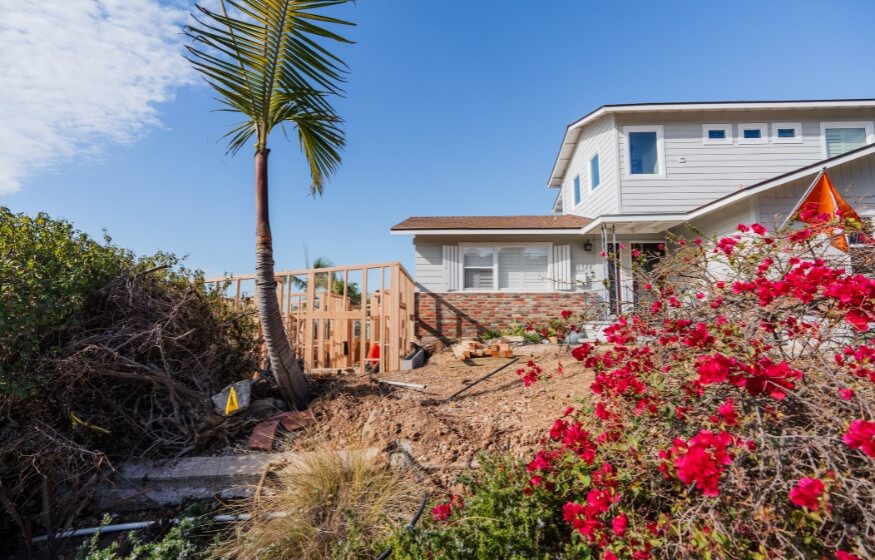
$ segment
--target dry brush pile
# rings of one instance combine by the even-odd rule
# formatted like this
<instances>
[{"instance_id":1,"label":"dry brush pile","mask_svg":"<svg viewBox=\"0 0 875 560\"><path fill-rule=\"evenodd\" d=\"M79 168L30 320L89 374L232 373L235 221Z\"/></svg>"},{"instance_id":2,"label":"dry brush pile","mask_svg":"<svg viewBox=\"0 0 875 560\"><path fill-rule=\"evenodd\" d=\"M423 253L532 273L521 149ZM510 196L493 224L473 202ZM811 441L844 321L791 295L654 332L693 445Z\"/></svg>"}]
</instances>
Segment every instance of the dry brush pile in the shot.
<instances>
[{"instance_id":1,"label":"dry brush pile","mask_svg":"<svg viewBox=\"0 0 875 560\"><path fill-rule=\"evenodd\" d=\"M213 445L238 432L246 420L223 418L213 412L209 397L230 382L244 378L255 367L255 329L250 317L240 315L214 293L208 293L196 275L179 268L171 254L140 259L108 242L98 243L64 223L41 214L32 218L0 208L0 291L2 298L0 324L0 503L4 514L0 528L4 535L63 530L88 503L92 490L115 461L139 457L173 457Z\"/></svg>"}]
</instances>

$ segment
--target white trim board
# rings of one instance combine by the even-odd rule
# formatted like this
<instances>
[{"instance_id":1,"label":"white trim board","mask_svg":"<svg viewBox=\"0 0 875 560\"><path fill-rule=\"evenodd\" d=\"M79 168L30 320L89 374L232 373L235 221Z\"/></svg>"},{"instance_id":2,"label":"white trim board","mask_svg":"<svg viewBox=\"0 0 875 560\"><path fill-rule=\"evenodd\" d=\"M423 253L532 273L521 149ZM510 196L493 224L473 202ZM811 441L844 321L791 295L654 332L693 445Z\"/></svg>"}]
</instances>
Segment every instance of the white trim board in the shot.
<instances>
[{"instance_id":1,"label":"white trim board","mask_svg":"<svg viewBox=\"0 0 875 560\"><path fill-rule=\"evenodd\" d=\"M395 235L432 235L430 236L451 235L575 235L581 233L583 227L579 228L547 229L441 229L399 230L390 230L390 234Z\"/></svg>"}]
</instances>

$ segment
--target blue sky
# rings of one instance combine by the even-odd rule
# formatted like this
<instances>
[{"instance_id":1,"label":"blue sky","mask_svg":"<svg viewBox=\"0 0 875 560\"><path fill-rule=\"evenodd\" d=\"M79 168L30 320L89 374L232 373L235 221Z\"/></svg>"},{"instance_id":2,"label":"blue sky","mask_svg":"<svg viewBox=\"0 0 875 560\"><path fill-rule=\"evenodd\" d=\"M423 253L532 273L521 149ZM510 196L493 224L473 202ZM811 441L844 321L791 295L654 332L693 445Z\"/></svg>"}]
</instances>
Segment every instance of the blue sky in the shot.
<instances>
[{"instance_id":1,"label":"blue sky","mask_svg":"<svg viewBox=\"0 0 875 560\"><path fill-rule=\"evenodd\" d=\"M346 97L337 102L349 139L342 166L319 199L308 196L308 174L295 143L273 135L271 161L271 205L277 269L301 268L305 243L311 257L327 256L339 265L400 260L410 269L414 255L409 237L389 235L390 226L410 215L549 213L556 192L544 187L566 124L604 103L655 101L875 97L874 2L617 2L481 0L362 0L336 12L359 24L347 34L358 43L339 50L351 67ZM165 249L188 257L188 264L212 274L251 272L254 260L254 218L251 156L247 151L230 158L217 140L232 121L228 115L212 112L217 106L212 94L167 58L178 45L173 32L162 36L170 53L157 57L154 43L133 54L142 66L170 65L150 74L132 76L127 86L162 81L152 97L121 113L112 109L130 98L125 89L103 93L100 72L117 73L125 64L96 70L97 80L77 66L55 90L97 92L107 98L105 119L97 105L93 126L105 126L80 143L75 137L82 125L58 131L59 155L16 172L18 191L0 195L0 204L21 212L47 211L96 236L105 228L118 243L143 254ZM115 134L111 121L141 115L143 122L126 122L126 134ZM47 134L62 127L69 115L60 112L45 124ZM18 53L31 69L43 53ZM0 77L0 107L13 88ZM0 30L0 53L13 36ZM55 76L50 66L38 66L49 81ZM85 69L93 57L79 56Z\"/></svg>"}]
</instances>

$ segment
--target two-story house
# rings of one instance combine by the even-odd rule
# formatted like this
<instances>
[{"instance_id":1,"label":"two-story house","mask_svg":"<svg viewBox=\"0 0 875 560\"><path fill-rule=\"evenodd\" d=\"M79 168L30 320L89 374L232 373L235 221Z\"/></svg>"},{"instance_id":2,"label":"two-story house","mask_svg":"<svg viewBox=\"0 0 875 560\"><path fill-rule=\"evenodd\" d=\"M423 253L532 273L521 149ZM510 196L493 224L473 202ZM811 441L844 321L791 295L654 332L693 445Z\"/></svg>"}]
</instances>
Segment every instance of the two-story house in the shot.
<instances>
[{"instance_id":1,"label":"two-story house","mask_svg":"<svg viewBox=\"0 0 875 560\"><path fill-rule=\"evenodd\" d=\"M636 287L626 270L631 264L631 250L660 254L666 234L687 235L690 225L707 234L729 234L737 224L758 222L774 229L790 212L820 170L826 167L834 183L861 216L875 216L875 99L852 100L660 103L601 106L567 127L547 185L557 191L552 215L411 217L392 227L392 234L412 235L416 253L417 308L420 336L447 339L474 335L483 328L499 328L516 319L540 320L554 317L563 309L579 309L597 298L614 309L634 300ZM621 266L616 271L609 257L618 251Z\"/></svg>"}]
</instances>

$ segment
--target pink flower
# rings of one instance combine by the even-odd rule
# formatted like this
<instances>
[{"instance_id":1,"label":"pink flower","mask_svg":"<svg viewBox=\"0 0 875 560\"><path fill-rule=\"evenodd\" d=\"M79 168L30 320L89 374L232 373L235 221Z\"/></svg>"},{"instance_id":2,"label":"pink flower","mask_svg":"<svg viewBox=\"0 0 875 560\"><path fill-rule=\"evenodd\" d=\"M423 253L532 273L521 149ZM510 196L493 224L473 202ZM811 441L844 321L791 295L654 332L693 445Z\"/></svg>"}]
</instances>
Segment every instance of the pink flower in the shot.
<instances>
[{"instance_id":1,"label":"pink flower","mask_svg":"<svg viewBox=\"0 0 875 560\"><path fill-rule=\"evenodd\" d=\"M700 300L705 298L705 294L702 292L697 292L695 295L696 298Z\"/></svg>"},{"instance_id":2,"label":"pink flower","mask_svg":"<svg viewBox=\"0 0 875 560\"><path fill-rule=\"evenodd\" d=\"M762 236L766 234L767 233L767 229L759 223L755 223L750 226L751 229L758 235Z\"/></svg>"},{"instance_id":3,"label":"pink flower","mask_svg":"<svg viewBox=\"0 0 875 560\"><path fill-rule=\"evenodd\" d=\"M617 556L612 552L609 550L605 550L604 554L603 555L603 560L617 560ZM838 558L838 555L837 558L839 560L847 560L843 558Z\"/></svg>"},{"instance_id":4,"label":"pink flower","mask_svg":"<svg viewBox=\"0 0 875 560\"><path fill-rule=\"evenodd\" d=\"M718 413L723 419L723 420L727 425L732 426L737 425L737 414L734 408L734 404L733 399L729 398L718 408Z\"/></svg>"},{"instance_id":5,"label":"pink flower","mask_svg":"<svg viewBox=\"0 0 875 560\"><path fill-rule=\"evenodd\" d=\"M851 449L859 449L868 456L875 457L875 422L859 419L852 422L847 432L842 439Z\"/></svg>"},{"instance_id":6,"label":"pink flower","mask_svg":"<svg viewBox=\"0 0 875 560\"><path fill-rule=\"evenodd\" d=\"M632 257L635 258L639 257L641 253L641 251L637 249L633 249L631 255L632 253Z\"/></svg>"},{"instance_id":7,"label":"pink flower","mask_svg":"<svg viewBox=\"0 0 875 560\"><path fill-rule=\"evenodd\" d=\"M622 537L624 535L628 525L628 519L625 513L621 513L612 520L612 529L614 533L618 536Z\"/></svg>"},{"instance_id":8,"label":"pink flower","mask_svg":"<svg viewBox=\"0 0 875 560\"><path fill-rule=\"evenodd\" d=\"M848 552L840 550L835 552L835 560L860 560L858 556Z\"/></svg>"},{"instance_id":9,"label":"pink flower","mask_svg":"<svg viewBox=\"0 0 875 560\"><path fill-rule=\"evenodd\" d=\"M789 491L789 500L796 506L805 508L811 511L818 511L819 507L819 498L823 493L825 488L823 482L818 479L803 477L797 481L796 485Z\"/></svg>"},{"instance_id":10,"label":"pink flower","mask_svg":"<svg viewBox=\"0 0 875 560\"><path fill-rule=\"evenodd\" d=\"M839 390L840 396L842 400L850 400L854 397L855 393L853 389L847 388L840 388Z\"/></svg>"}]
</instances>

